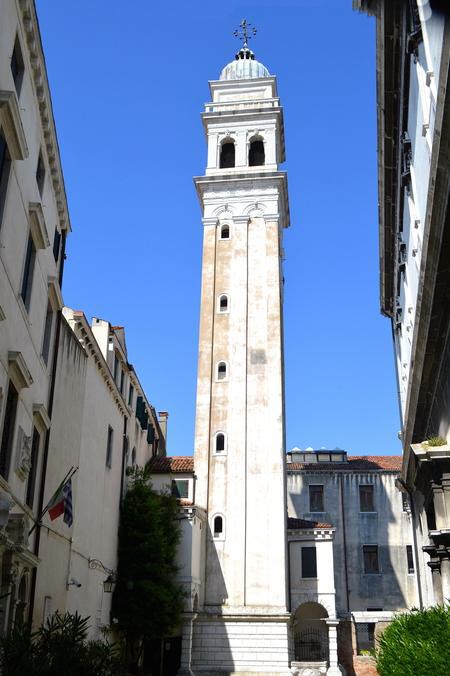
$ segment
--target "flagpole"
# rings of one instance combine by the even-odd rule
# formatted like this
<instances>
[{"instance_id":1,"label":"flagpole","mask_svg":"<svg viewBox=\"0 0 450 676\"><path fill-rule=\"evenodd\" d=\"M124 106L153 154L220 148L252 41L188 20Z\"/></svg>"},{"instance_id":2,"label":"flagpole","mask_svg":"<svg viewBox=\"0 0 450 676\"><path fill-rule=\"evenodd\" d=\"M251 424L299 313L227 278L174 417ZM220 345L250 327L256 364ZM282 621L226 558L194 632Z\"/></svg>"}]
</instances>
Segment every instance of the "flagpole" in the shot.
<instances>
[{"instance_id":1,"label":"flagpole","mask_svg":"<svg viewBox=\"0 0 450 676\"><path fill-rule=\"evenodd\" d=\"M55 492L52 495L52 497L61 490L62 487L72 478L79 468L77 465L77 467L71 466L70 470L67 473ZM50 499L46 506L42 511L35 521L32 527L28 532L28 536L30 536L37 526L41 521L43 517L48 511L48 506L50 502L51 498Z\"/></svg>"}]
</instances>

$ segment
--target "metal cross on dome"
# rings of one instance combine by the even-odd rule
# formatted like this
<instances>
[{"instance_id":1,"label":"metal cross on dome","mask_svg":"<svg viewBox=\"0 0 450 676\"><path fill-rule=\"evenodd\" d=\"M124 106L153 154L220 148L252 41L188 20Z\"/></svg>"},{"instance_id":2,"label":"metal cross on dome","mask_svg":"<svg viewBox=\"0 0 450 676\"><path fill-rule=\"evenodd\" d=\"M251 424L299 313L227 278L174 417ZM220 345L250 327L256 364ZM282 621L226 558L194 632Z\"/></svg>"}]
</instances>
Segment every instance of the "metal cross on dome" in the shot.
<instances>
[{"instance_id":1,"label":"metal cross on dome","mask_svg":"<svg viewBox=\"0 0 450 676\"><path fill-rule=\"evenodd\" d=\"M248 47L248 40L255 36L258 30L250 23L249 24L245 18L240 23L240 28L243 30L236 29L234 32L234 36L243 41L243 47L246 48Z\"/></svg>"}]
</instances>

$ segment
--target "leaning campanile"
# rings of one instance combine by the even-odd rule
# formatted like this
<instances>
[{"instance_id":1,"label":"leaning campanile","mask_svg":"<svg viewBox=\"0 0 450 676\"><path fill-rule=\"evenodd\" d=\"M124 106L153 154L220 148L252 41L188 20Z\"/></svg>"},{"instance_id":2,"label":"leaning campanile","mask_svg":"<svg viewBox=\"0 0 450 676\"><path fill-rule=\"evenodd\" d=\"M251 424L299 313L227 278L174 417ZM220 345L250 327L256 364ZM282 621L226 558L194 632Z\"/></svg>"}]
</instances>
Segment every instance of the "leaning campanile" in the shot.
<instances>
[{"instance_id":1,"label":"leaning campanile","mask_svg":"<svg viewBox=\"0 0 450 676\"><path fill-rule=\"evenodd\" d=\"M287 673L289 669L286 526L283 337L282 305L283 301L282 246L283 229L290 225L286 173L278 169L285 158L283 116L277 92L276 80L248 47L249 24L241 22L243 47L222 71L219 80L210 82L211 100L202 116L207 142L207 164L205 175L194 179L202 210L204 231L195 444L196 504L206 512L207 522L202 589L192 631L192 671L203 672Z\"/></svg>"}]
</instances>

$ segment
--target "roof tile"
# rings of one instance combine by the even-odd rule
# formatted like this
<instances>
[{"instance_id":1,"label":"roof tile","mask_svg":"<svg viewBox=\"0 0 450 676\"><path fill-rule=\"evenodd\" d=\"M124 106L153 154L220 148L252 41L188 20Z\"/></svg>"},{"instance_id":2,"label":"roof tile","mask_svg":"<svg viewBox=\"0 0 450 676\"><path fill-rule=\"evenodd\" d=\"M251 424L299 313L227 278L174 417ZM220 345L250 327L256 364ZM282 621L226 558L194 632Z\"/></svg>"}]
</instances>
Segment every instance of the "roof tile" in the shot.
<instances>
[{"instance_id":1,"label":"roof tile","mask_svg":"<svg viewBox=\"0 0 450 676\"><path fill-rule=\"evenodd\" d=\"M333 462L293 463L287 463L287 471L291 470L313 469L318 471L337 470L348 470L352 471L371 470L400 471L402 464L402 456L347 456L347 462Z\"/></svg>"},{"instance_id":2,"label":"roof tile","mask_svg":"<svg viewBox=\"0 0 450 676\"><path fill-rule=\"evenodd\" d=\"M147 467L150 473L192 473L194 470L194 460L192 456L174 456L164 457L156 456L151 459L148 464Z\"/></svg>"},{"instance_id":3,"label":"roof tile","mask_svg":"<svg viewBox=\"0 0 450 676\"><path fill-rule=\"evenodd\" d=\"M333 527L331 524L297 518L292 517L288 517L288 529L291 530L309 529L313 528L318 529L328 529Z\"/></svg>"}]
</instances>

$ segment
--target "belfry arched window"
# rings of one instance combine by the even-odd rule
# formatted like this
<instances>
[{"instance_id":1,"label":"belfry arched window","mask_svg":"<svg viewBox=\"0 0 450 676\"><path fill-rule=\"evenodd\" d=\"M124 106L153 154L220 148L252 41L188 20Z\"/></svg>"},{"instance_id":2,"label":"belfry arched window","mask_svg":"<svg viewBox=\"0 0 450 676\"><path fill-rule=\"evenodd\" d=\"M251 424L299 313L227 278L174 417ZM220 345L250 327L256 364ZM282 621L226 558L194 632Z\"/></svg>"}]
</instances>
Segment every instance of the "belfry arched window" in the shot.
<instances>
[{"instance_id":1,"label":"belfry arched window","mask_svg":"<svg viewBox=\"0 0 450 676\"><path fill-rule=\"evenodd\" d=\"M230 238L230 226L227 224L225 224L220 227L220 239L224 240Z\"/></svg>"},{"instance_id":2,"label":"belfry arched window","mask_svg":"<svg viewBox=\"0 0 450 676\"><path fill-rule=\"evenodd\" d=\"M220 380L225 380L227 377L227 366L225 362L222 361L218 363L217 368L217 379Z\"/></svg>"},{"instance_id":3,"label":"belfry arched window","mask_svg":"<svg viewBox=\"0 0 450 676\"><path fill-rule=\"evenodd\" d=\"M216 515L213 520L213 534L214 538L223 538L224 532L224 520L222 516L220 515Z\"/></svg>"},{"instance_id":4,"label":"belfry arched window","mask_svg":"<svg viewBox=\"0 0 450 676\"><path fill-rule=\"evenodd\" d=\"M227 139L221 144L220 153L220 160L219 164L220 168L231 168L235 167L235 144L231 139Z\"/></svg>"},{"instance_id":5,"label":"belfry arched window","mask_svg":"<svg viewBox=\"0 0 450 676\"><path fill-rule=\"evenodd\" d=\"M225 452L226 448L226 438L224 433L222 432L218 432L215 436L215 440L214 449L215 453L221 453Z\"/></svg>"},{"instance_id":6,"label":"belfry arched window","mask_svg":"<svg viewBox=\"0 0 450 676\"><path fill-rule=\"evenodd\" d=\"M257 138L251 140L249 148L249 166L261 166L265 164L265 152L263 139Z\"/></svg>"},{"instance_id":7,"label":"belfry arched window","mask_svg":"<svg viewBox=\"0 0 450 676\"><path fill-rule=\"evenodd\" d=\"M218 309L219 313L224 313L228 312L229 306L229 302L227 294L223 294L219 296Z\"/></svg>"}]
</instances>

